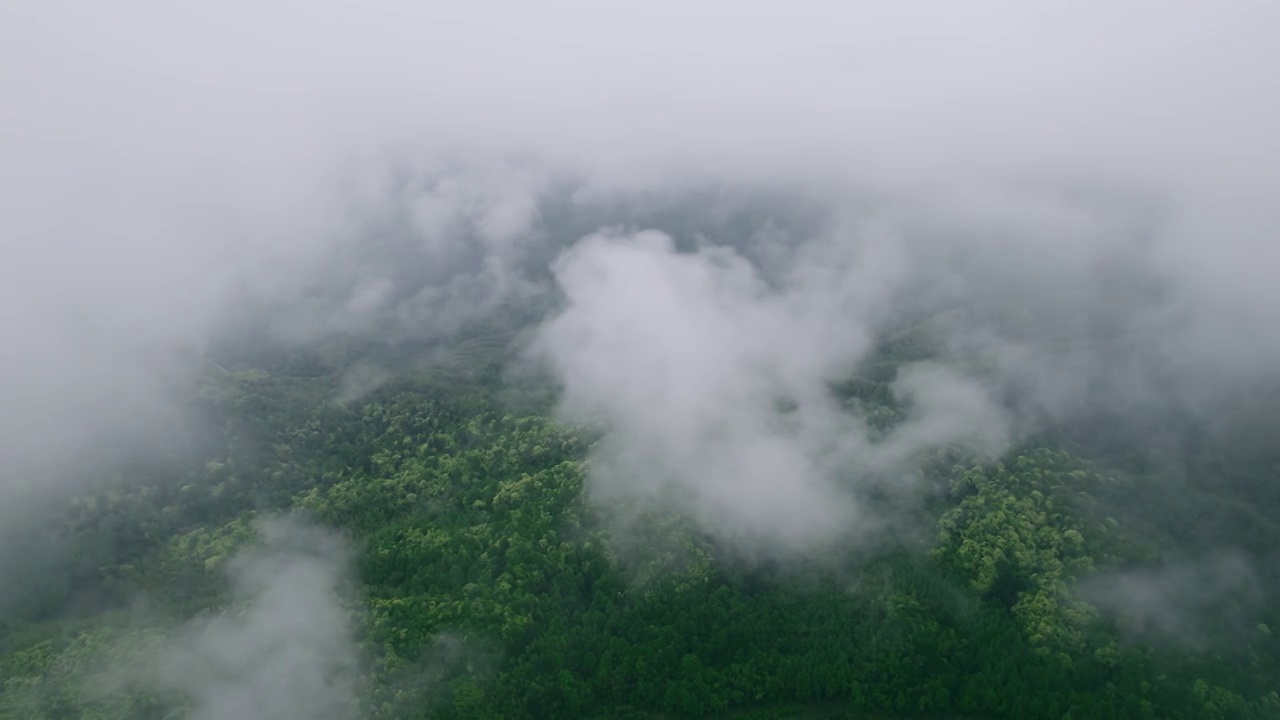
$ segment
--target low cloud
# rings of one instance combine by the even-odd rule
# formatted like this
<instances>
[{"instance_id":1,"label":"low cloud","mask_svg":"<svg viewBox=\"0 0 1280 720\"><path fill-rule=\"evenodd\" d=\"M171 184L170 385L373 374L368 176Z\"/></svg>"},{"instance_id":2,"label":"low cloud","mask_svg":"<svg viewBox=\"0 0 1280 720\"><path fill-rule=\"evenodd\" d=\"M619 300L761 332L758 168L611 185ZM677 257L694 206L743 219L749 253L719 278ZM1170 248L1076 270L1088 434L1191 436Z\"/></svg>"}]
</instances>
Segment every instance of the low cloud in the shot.
<instances>
[{"instance_id":1,"label":"low cloud","mask_svg":"<svg viewBox=\"0 0 1280 720\"><path fill-rule=\"evenodd\" d=\"M1173 641L1200 647L1211 639L1242 637L1253 631L1263 598L1257 575L1247 559L1234 552L1217 552L1202 558L1170 562L1159 566L1098 574L1088 578L1076 588L1079 595L1115 620L1123 630L1132 637L1150 640Z\"/></svg>"},{"instance_id":2,"label":"low cloud","mask_svg":"<svg viewBox=\"0 0 1280 720\"><path fill-rule=\"evenodd\" d=\"M258 542L233 556L226 568L232 591L230 606L217 614L194 618L152 652L134 682L163 695L178 696L188 703L193 720L290 720L300 717L335 720L355 717L361 657L356 638L348 588L351 552L344 540L329 531L286 519L273 519L260 523Z\"/></svg>"},{"instance_id":3,"label":"low cloud","mask_svg":"<svg viewBox=\"0 0 1280 720\"><path fill-rule=\"evenodd\" d=\"M1280 356L1280 300L1272 277L1280 87L1275 67L1279 6L1245 2L1205 5L978 2L909 10L885 3L646 3L626 10L578 0L537 4L497 0L447 6L384 0L367 3L234 2L198 7L142 0L102 9L52 0L28 4L1 28L0 212L0 458L0 506L14 507L15 488L85 482L105 446L141 451L171 445L187 380L226 326L257 325L268 340L287 344L346 338L386 348L447 338L512 305L536 316L553 280L568 299L567 309L542 325L539 348L564 380L566 414L604 416L617 429L600 454L593 492L604 495L674 484L698 511L797 545L870 522L842 470L887 467L936 442L995 448L1030 416L1069 417L1085 392L1146 401L1174 383L1190 404L1273 371ZM917 412L890 437L871 444L861 421L834 406L823 387L863 359L883 326L919 315L933 320L935 338L986 368L982 376L957 368L909 370L898 387ZM353 399L382 381L378 358L349 359L339 396ZM756 200L782 187L819 221L789 225ZM1074 342L1108 322L1138 350ZM994 413L989 398L1021 393L1025 401L1011 417ZM685 229L730 207L733 221Z\"/></svg>"},{"instance_id":4,"label":"low cloud","mask_svg":"<svg viewBox=\"0 0 1280 720\"><path fill-rule=\"evenodd\" d=\"M569 419L605 421L610 431L593 460L592 497L673 503L711 528L748 542L797 550L839 537L867 533L885 519L865 515L857 498L868 478L897 472L896 482L909 483L912 455L940 444L978 439L988 450L1001 448L1008 432L1000 412L981 385L956 371L930 365L908 368L894 388L912 406L911 417L882 441L874 444L863 420L840 407L831 390L871 349L884 304L903 269L894 240L876 226L853 226L803 247L772 283L766 282L753 264L729 246L707 246L690 253L677 253L672 237L653 231L596 234L575 245L555 264L555 277L565 297L565 309L541 327L533 350L554 368L564 388L561 410Z\"/></svg>"}]
</instances>

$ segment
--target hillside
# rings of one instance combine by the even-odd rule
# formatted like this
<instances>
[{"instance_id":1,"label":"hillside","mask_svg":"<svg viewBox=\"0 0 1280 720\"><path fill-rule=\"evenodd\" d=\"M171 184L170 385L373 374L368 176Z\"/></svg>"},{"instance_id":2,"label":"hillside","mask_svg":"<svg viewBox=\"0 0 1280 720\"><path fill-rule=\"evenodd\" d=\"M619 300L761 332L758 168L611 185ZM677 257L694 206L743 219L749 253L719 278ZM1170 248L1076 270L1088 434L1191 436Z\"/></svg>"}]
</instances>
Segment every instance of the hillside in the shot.
<instances>
[{"instance_id":1,"label":"hillside","mask_svg":"<svg viewBox=\"0 0 1280 720\"><path fill-rule=\"evenodd\" d=\"M556 421L526 387L519 407L500 373L504 343L474 341L453 352L471 374L429 365L346 403L333 403L334 377L248 368L210 368L190 406L192 441L165 457L138 457L98 471L94 485L52 500L39 528L6 526L7 543L39 544L39 566L5 597L9 607L0 626L0 718L166 718L187 708L221 718L252 697L254 717L723 717L1279 718L1276 576L1249 570L1275 558L1277 500L1261 490L1273 485L1278 452L1244 424L1205 437L1177 459L1130 440L1118 455L1082 427L1060 427L986 461L955 448L932 451L908 497L881 499L910 508L906 531L861 544L833 544L799 562L784 554L747 557L733 541L690 525L675 508L599 506L583 493L587 459L600 431ZM906 411L886 388L900 362L930 351L899 336L886 342L837 393L889 429ZM1214 558L1229 541L1235 555Z\"/></svg>"}]
</instances>

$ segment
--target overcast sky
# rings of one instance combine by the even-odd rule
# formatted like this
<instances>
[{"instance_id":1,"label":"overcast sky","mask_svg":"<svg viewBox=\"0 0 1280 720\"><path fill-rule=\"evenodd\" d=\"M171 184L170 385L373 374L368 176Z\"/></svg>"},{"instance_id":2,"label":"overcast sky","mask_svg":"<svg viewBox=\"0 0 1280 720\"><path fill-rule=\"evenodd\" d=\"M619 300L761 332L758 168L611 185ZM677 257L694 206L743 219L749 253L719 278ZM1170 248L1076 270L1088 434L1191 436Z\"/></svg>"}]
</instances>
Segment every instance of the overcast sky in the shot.
<instances>
[{"instance_id":1,"label":"overcast sky","mask_svg":"<svg viewBox=\"0 0 1280 720\"><path fill-rule=\"evenodd\" d=\"M709 2L614 5L589 2L253 2L184 7L158 2L122 2L108 6L69 2L7 3L4 43L6 149L42 161L46 176L61 177L66 166L48 166L51 156L104 171L172 169L220 168L224 180L265 184L308 173L352 148L401 140L440 149L464 139L483 146L635 160L652 156L673 162L688 154L747 164L794 156L931 165L938 160L1038 163L1051 159L1152 177L1196 182L1191 171L1227 173L1240 179L1274 177L1275 148L1264 144L1278 112L1274 41L1280 9L1268 2L1021 3L989 0L966 3Z\"/></svg>"}]
</instances>

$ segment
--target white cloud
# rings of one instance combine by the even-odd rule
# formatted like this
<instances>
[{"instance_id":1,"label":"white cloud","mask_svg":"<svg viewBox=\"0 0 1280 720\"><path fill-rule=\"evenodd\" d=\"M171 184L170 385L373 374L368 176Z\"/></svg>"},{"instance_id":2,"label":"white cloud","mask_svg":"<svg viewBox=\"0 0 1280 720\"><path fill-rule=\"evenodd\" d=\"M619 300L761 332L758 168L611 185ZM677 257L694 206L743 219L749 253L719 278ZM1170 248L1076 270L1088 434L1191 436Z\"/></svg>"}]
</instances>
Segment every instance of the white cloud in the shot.
<instances>
[{"instance_id":1,"label":"white cloud","mask_svg":"<svg viewBox=\"0 0 1280 720\"><path fill-rule=\"evenodd\" d=\"M911 454L936 445L977 436L1001 443L1005 432L1003 416L977 386L938 368L920 368L901 380L906 395L917 395L917 417L881 445L872 444L860 419L839 409L828 384L845 376L869 349L879 304L889 297L898 263L879 232L864 228L816 241L799 254L777 288L767 285L748 261L727 247L706 247L695 253L677 253L670 237L650 230L632 235L602 234L583 239L556 263L556 276L568 306L541 328L535 349L554 366L564 387L562 410L574 419L604 419L611 431L594 462L592 496L677 503L704 522L750 541L791 549L873 529L858 507L857 489L873 473L907 469Z\"/></svg>"},{"instance_id":2,"label":"white cloud","mask_svg":"<svg viewBox=\"0 0 1280 720\"><path fill-rule=\"evenodd\" d=\"M13 8L0 32L0 335L0 450L10 467L42 467L111 429L169 427L167 379L179 348L201 345L245 287L294 308L297 337L346 330L370 309L393 307L399 325L453 323L531 288L514 262L533 242L556 246L577 240L543 226L542 201L556 176L576 176L597 196L725 185L799 188L838 210L877 202L902 210L883 240L859 226L853 248L834 241L805 245L782 286L765 282L738 254L720 249L677 257L655 239L586 241L557 271L576 306L547 327L560 343L584 347L587 358L558 358L572 382L569 403L633 424L646 453L675 453L660 463L704 462L725 487L758 471L690 450L677 428L754 454L753 464L798 467L794 500L755 499L730 509L751 517L843 502L828 484L827 435L808 433L831 413L815 388L866 350L868 329L922 295L1005 287L1004 308L1038 296L1043 285L1086 279L1137 231L1150 234L1134 261L1172 281L1171 302L1195 320L1166 346L1225 376L1268 371L1280 349L1280 299L1265 269L1274 265L1280 112L1280 5L1241 0L1216 3L969 2L914 5L834 1L681 3L665 0L618 8L579 0L467 3L240 1L197 6L141 0L97 6L49 0ZM390 254L375 269L348 266L343 243L372 244L370 226L383 234L410 233L431 261ZM760 412L776 393L800 402L800 431L774 429ZM1103 210L1068 197L1065 186L1119 199ZM320 280L337 286L332 307L304 292ZM448 279L454 258L480 256L461 281ZM670 428L650 431L647 420L655 409ZM1026 190L1055 184L1042 202ZM603 272L618 288L590 280Z\"/></svg>"},{"instance_id":3,"label":"white cloud","mask_svg":"<svg viewBox=\"0 0 1280 720\"><path fill-rule=\"evenodd\" d=\"M301 717L331 720L354 717L359 671L359 651L344 589L351 553L343 541L325 530L278 518L261 524L259 542L233 557L227 569L234 591L233 606L220 614L192 620L154 653L139 681L156 690L178 693L191 703L191 717L200 720L284 720Z\"/></svg>"}]
</instances>

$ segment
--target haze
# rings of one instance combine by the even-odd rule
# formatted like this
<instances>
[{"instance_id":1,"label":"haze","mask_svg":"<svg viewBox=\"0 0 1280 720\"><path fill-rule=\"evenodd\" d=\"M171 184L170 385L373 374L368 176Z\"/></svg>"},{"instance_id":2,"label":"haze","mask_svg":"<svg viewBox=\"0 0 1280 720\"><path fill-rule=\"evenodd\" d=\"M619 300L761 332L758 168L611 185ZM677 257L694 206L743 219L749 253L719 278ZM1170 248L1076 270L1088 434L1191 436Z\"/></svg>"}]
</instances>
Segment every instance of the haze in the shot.
<instances>
[{"instance_id":1,"label":"haze","mask_svg":"<svg viewBox=\"0 0 1280 720\"><path fill-rule=\"evenodd\" d=\"M448 337L502 309L527 314L525 342L508 372L549 371L560 419L609 429L593 452L587 492L592 501L673 507L742 548L812 556L822 543L895 534L907 522L883 500L910 491L923 455L949 445L991 458L1096 395L1145 417L1176 404L1206 414L1280 368L1280 255L1272 235L1280 223L1280 5L1270 2L725 2L356 2L89 3L7 0L0 18L0 538L28 537L24 500L89 483L113 455L166 449L183 437L185 394L229 326L301 343L357 335L395 344ZM240 619L189 625L165 655L195 679L150 668L141 683L193 697L198 717L286 717L299 706L344 717L360 658L339 591L350 551L318 529L270 522L230 575L248 608ZM910 412L888 431L829 392L869 358L885 334L918 322L965 363L906 365L891 388ZM1177 627L1212 597L1175 602L1179 589L1214 574L1193 569L1123 578L1092 594L1140 631ZM344 371L334 403L352 403L396 374L386 358L358 357ZM19 588L41 555L0 543L0 586ZM227 656L253 668L321 650L332 658L283 665L279 679L218 675ZM283 613L296 622L263 639L258 626ZM1126 340L1122 348L1073 342L1097 334ZM307 698L336 676L334 696Z\"/></svg>"},{"instance_id":2,"label":"haze","mask_svg":"<svg viewBox=\"0 0 1280 720\"><path fill-rule=\"evenodd\" d=\"M226 307L247 291L287 301L326 266L328 253L402 198L385 180L393 170L461 172L452 188L414 198L416 231L437 255L452 244L482 242L488 265L476 282L502 296L521 281L506 263L532 236L558 232L538 226L538 206L558 172L578 178L581 196L735 184L786 187L840 208L860 191L891 199L900 222L933 223L931 248L975 243L1036 276L1083 276L1125 239L1110 229L1116 214L1059 192L1108 198L1154 236L1135 252L1142 267L1175 281L1184 306L1200 316L1184 348L1231 367L1268 367L1280 342L1280 307L1271 281L1272 190L1277 187L1280 78L1274 71L1280 11L1271 3L923 3L891 7L867 3L651 3L624 9L583 2L469 4L465 7L408 3L234 3L198 8L146 2L106 5L9 3L0 46L4 263L3 421L7 467L36 467L52 453L47 437L92 438L167 416L163 374L178 347L199 347ZM1212 357L1248 314L1248 357ZM390 280L353 277L368 304ZM335 319L287 323L289 332L325 332ZM405 322L442 323L439 304ZM899 257L920 276L924 254ZM482 232L457 233L459 216ZM856 361L854 348L834 361Z\"/></svg>"}]
</instances>

